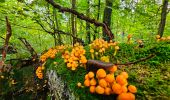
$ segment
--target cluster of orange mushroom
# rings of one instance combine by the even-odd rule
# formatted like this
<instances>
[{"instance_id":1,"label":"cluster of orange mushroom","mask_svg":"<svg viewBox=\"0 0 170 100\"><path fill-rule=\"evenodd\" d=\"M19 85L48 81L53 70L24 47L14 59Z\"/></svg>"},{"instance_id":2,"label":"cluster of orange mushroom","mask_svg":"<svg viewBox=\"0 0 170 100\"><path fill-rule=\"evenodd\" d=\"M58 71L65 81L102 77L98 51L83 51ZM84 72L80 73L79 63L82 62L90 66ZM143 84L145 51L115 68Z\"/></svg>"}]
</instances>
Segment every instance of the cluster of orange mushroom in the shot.
<instances>
[{"instance_id":1,"label":"cluster of orange mushroom","mask_svg":"<svg viewBox=\"0 0 170 100\"><path fill-rule=\"evenodd\" d=\"M118 75L115 78L114 74L117 69L117 66L115 66L111 67L108 71L109 72L107 75L107 71L106 71L103 69L98 69L95 76L95 73L91 71L85 75L84 85L90 89L90 93L95 93L103 95L108 95L115 94L119 95L117 97L118 100L135 100L135 95L133 94L137 92L137 88L136 87L132 85L128 85L127 78L128 80L128 73L126 72L122 72Z\"/></svg>"},{"instance_id":2,"label":"cluster of orange mushroom","mask_svg":"<svg viewBox=\"0 0 170 100\"><path fill-rule=\"evenodd\" d=\"M51 58L54 59L55 57L55 53L56 55L57 50L53 48L50 48L47 52L42 55L41 54L40 60L43 62L45 62L47 58Z\"/></svg>"},{"instance_id":3,"label":"cluster of orange mushroom","mask_svg":"<svg viewBox=\"0 0 170 100\"><path fill-rule=\"evenodd\" d=\"M40 66L38 66L38 68L36 70L36 75L39 79L43 79L43 73L44 67Z\"/></svg>"},{"instance_id":4,"label":"cluster of orange mushroom","mask_svg":"<svg viewBox=\"0 0 170 100\"><path fill-rule=\"evenodd\" d=\"M76 69L79 65L80 63L80 66L84 66L87 62L87 60L85 56L85 51L83 47L84 46L79 45L81 44L76 43L73 48L71 52L67 51L64 52L62 56L62 58L64 58L65 63L66 63L68 68L74 71L75 69L76 71Z\"/></svg>"},{"instance_id":5,"label":"cluster of orange mushroom","mask_svg":"<svg viewBox=\"0 0 170 100\"><path fill-rule=\"evenodd\" d=\"M56 54L61 51L62 51L67 47L63 45L59 45L61 46L57 46L54 48L50 48L47 52L42 55L41 54L40 60L43 62L45 62L47 58L51 58L54 59Z\"/></svg>"},{"instance_id":6,"label":"cluster of orange mushroom","mask_svg":"<svg viewBox=\"0 0 170 100\"><path fill-rule=\"evenodd\" d=\"M161 35L156 35L156 38L158 42L161 41L170 41L170 36L164 37L159 36Z\"/></svg>"},{"instance_id":7,"label":"cluster of orange mushroom","mask_svg":"<svg viewBox=\"0 0 170 100\"><path fill-rule=\"evenodd\" d=\"M110 49L114 48L115 50L114 54L115 56L119 48L119 46L117 46L118 42L113 42L111 39L110 42L105 41L102 39L97 39L95 40L89 45L90 47L91 58L94 59L95 54L97 56L100 54L102 56L104 52L105 54L106 49L110 48Z\"/></svg>"}]
</instances>

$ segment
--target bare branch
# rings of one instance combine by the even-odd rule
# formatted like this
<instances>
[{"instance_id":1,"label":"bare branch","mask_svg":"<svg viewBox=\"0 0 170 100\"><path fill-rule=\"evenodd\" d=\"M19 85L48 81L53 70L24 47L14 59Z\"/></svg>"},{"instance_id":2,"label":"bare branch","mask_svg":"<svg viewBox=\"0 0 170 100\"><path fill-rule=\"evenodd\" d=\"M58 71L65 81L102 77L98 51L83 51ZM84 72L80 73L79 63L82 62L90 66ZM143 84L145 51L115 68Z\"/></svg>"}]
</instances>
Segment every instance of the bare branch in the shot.
<instances>
[{"instance_id":1,"label":"bare branch","mask_svg":"<svg viewBox=\"0 0 170 100\"><path fill-rule=\"evenodd\" d=\"M25 38L18 38L26 47L31 54L31 55L33 59L37 59L38 57L38 56L36 52L33 48Z\"/></svg>"}]
</instances>

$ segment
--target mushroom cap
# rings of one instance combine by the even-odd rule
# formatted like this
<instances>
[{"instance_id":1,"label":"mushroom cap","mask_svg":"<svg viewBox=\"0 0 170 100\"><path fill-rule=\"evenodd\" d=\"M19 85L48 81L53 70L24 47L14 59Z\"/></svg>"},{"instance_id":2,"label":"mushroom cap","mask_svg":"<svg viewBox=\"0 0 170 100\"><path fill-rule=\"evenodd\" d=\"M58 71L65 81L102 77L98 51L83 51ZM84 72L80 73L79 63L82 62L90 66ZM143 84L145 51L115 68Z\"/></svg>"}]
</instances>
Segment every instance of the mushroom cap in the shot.
<instances>
[{"instance_id":1,"label":"mushroom cap","mask_svg":"<svg viewBox=\"0 0 170 100\"><path fill-rule=\"evenodd\" d=\"M90 86L89 90L90 88L90 93L95 93L95 88L97 87L93 86Z\"/></svg>"},{"instance_id":2,"label":"mushroom cap","mask_svg":"<svg viewBox=\"0 0 170 100\"><path fill-rule=\"evenodd\" d=\"M88 74L89 79L90 78L94 78L94 74L91 70Z\"/></svg>"},{"instance_id":3,"label":"mushroom cap","mask_svg":"<svg viewBox=\"0 0 170 100\"><path fill-rule=\"evenodd\" d=\"M113 72L117 71L117 66L115 65L110 68L109 69L110 73L115 73Z\"/></svg>"},{"instance_id":4,"label":"mushroom cap","mask_svg":"<svg viewBox=\"0 0 170 100\"><path fill-rule=\"evenodd\" d=\"M128 34L127 38L131 38L133 36L130 34Z\"/></svg>"},{"instance_id":5,"label":"mushroom cap","mask_svg":"<svg viewBox=\"0 0 170 100\"><path fill-rule=\"evenodd\" d=\"M77 84L78 87L81 87L82 85L79 81Z\"/></svg>"},{"instance_id":6,"label":"mushroom cap","mask_svg":"<svg viewBox=\"0 0 170 100\"><path fill-rule=\"evenodd\" d=\"M134 93L138 92L137 91L137 88L135 86L131 85L129 85L128 88L129 92Z\"/></svg>"},{"instance_id":7,"label":"mushroom cap","mask_svg":"<svg viewBox=\"0 0 170 100\"><path fill-rule=\"evenodd\" d=\"M115 46L115 49L118 50L119 48L119 46Z\"/></svg>"},{"instance_id":8,"label":"mushroom cap","mask_svg":"<svg viewBox=\"0 0 170 100\"><path fill-rule=\"evenodd\" d=\"M87 73L85 76L85 79L89 79L89 77Z\"/></svg>"},{"instance_id":9,"label":"mushroom cap","mask_svg":"<svg viewBox=\"0 0 170 100\"><path fill-rule=\"evenodd\" d=\"M113 74L107 74L105 78L106 81L110 83L114 82L115 79Z\"/></svg>"},{"instance_id":10,"label":"mushroom cap","mask_svg":"<svg viewBox=\"0 0 170 100\"><path fill-rule=\"evenodd\" d=\"M104 88L98 85L95 89L96 93L100 94L104 94Z\"/></svg>"},{"instance_id":11,"label":"mushroom cap","mask_svg":"<svg viewBox=\"0 0 170 100\"><path fill-rule=\"evenodd\" d=\"M117 100L135 100L135 95L131 93L124 93L120 94L117 98Z\"/></svg>"},{"instance_id":12,"label":"mushroom cap","mask_svg":"<svg viewBox=\"0 0 170 100\"><path fill-rule=\"evenodd\" d=\"M128 77L128 73L126 72L121 72L120 75L121 75L125 78L127 79Z\"/></svg>"},{"instance_id":13,"label":"mushroom cap","mask_svg":"<svg viewBox=\"0 0 170 100\"><path fill-rule=\"evenodd\" d=\"M105 96L106 95L110 95L112 90L110 89L112 88L106 87L104 91Z\"/></svg>"},{"instance_id":14,"label":"mushroom cap","mask_svg":"<svg viewBox=\"0 0 170 100\"><path fill-rule=\"evenodd\" d=\"M160 35L156 35L156 39L160 39Z\"/></svg>"},{"instance_id":15,"label":"mushroom cap","mask_svg":"<svg viewBox=\"0 0 170 100\"><path fill-rule=\"evenodd\" d=\"M121 94L122 92L122 88L120 84L116 83L112 85L112 89L115 94Z\"/></svg>"},{"instance_id":16,"label":"mushroom cap","mask_svg":"<svg viewBox=\"0 0 170 100\"><path fill-rule=\"evenodd\" d=\"M127 80L121 75L118 75L116 78L116 82L123 86L123 85L127 84Z\"/></svg>"},{"instance_id":17,"label":"mushroom cap","mask_svg":"<svg viewBox=\"0 0 170 100\"><path fill-rule=\"evenodd\" d=\"M105 79L100 79L99 81L99 85L104 88L107 87L107 81L106 83Z\"/></svg>"},{"instance_id":18,"label":"mushroom cap","mask_svg":"<svg viewBox=\"0 0 170 100\"><path fill-rule=\"evenodd\" d=\"M170 36L169 37L168 35L167 40L170 40Z\"/></svg>"},{"instance_id":19,"label":"mushroom cap","mask_svg":"<svg viewBox=\"0 0 170 100\"><path fill-rule=\"evenodd\" d=\"M128 90L126 86L122 86L122 93L127 93Z\"/></svg>"},{"instance_id":20,"label":"mushroom cap","mask_svg":"<svg viewBox=\"0 0 170 100\"><path fill-rule=\"evenodd\" d=\"M94 49L90 49L90 53L94 53Z\"/></svg>"},{"instance_id":21,"label":"mushroom cap","mask_svg":"<svg viewBox=\"0 0 170 100\"><path fill-rule=\"evenodd\" d=\"M102 78L106 77L106 71L103 69L98 69L97 72L97 76L98 78Z\"/></svg>"},{"instance_id":22,"label":"mushroom cap","mask_svg":"<svg viewBox=\"0 0 170 100\"><path fill-rule=\"evenodd\" d=\"M90 85L95 86L97 83L95 79L93 77L90 81Z\"/></svg>"},{"instance_id":23,"label":"mushroom cap","mask_svg":"<svg viewBox=\"0 0 170 100\"><path fill-rule=\"evenodd\" d=\"M87 79L84 81L84 85L87 87L91 86L90 85L90 81L91 80Z\"/></svg>"}]
</instances>

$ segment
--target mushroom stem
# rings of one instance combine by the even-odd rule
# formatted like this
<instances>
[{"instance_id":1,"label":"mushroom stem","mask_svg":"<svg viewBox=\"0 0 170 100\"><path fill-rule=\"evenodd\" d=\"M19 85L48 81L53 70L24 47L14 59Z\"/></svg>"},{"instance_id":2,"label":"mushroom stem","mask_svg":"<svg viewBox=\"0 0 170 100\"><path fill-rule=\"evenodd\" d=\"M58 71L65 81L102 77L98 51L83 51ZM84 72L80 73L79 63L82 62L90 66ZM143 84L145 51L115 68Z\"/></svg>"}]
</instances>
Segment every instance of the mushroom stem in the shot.
<instances>
[{"instance_id":1,"label":"mushroom stem","mask_svg":"<svg viewBox=\"0 0 170 100\"><path fill-rule=\"evenodd\" d=\"M91 58L94 59L94 55L95 54L91 53Z\"/></svg>"},{"instance_id":2,"label":"mushroom stem","mask_svg":"<svg viewBox=\"0 0 170 100\"><path fill-rule=\"evenodd\" d=\"M117 48L114 53L114 57L117 53Z\"/></svg>"}]
</instances>

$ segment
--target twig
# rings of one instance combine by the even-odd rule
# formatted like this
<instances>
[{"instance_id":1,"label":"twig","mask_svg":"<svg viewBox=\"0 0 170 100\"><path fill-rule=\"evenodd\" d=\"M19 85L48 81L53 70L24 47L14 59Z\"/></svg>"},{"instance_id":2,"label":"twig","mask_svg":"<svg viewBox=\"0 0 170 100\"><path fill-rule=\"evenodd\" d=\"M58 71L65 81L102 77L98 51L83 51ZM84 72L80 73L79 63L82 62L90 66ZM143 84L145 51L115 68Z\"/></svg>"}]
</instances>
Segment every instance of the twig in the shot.
<instances>
[{"instance_id":1,"label":"twig","mask_svg":"<svg viewBox=\"0 0 170 100\"><path fill-rule=\"evenodd\" d=\"M133 62L129 62L122 64L124 63L113 63L115 64L111 63L108 63L97 60L88 60L87 64L86 65L86 70L89 71L97 71L97 69L102 68L107 70L113 66L116 65L125 65L126 66L139 63L140 62L145 61L154 57L155 57L155 54L152 54L147 57L145 58L142 58Z\"/></svg>"},{"instance_id":2,"label":"twig","mask_svg":"<svg viewBox=\"0 0 170 100\"><path fill-rule=\"evenodd\" d=\"M155 54L152 54L148 56L149 57L139 59L139 60L132 62L128 62L123 64L121 63L116 63L113 65L125 65L125 66L139 63L140 62L145 61L152 58L156 56Z\"/></svg>"}]
</instances>

